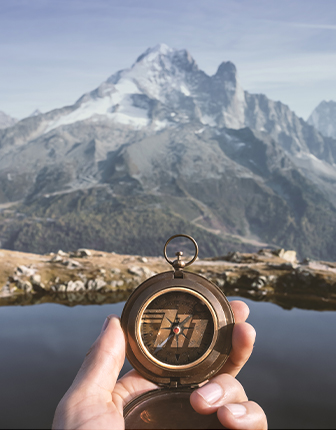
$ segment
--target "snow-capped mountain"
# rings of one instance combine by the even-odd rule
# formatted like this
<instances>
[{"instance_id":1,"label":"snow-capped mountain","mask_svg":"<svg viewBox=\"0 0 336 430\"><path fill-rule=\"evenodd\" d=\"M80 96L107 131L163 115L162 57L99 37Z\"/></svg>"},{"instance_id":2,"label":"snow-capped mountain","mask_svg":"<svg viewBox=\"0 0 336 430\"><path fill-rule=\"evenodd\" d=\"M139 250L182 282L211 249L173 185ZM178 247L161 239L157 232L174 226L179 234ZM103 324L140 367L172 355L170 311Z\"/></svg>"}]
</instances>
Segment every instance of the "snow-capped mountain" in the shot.
<instances>
[{"instance_id":1,"label":"snow-capped mountain","mask_svg":"<svg viewBox=\"0 0 336 430\"><path fill-rule=\"evenodd\" d=\"M30 232L37 219L64 218L52 239L40 243L44 250L53 248L56 237L69 241L69 246L92 246L92 242L73 242L68 227L66 235L60 233L73 219L75 209L83 230L87 219L99 208L99 217L118 213L124 219L139 210L137 219L142 226L141 232L137 231L139 247L148 242L147 237L140 238L147 224L154 243L164 230L163 224L187 222L187 228L196 228L205 235L214 252L220 252L227 243L243 243L245 247L264 243L296 248L302 255L307 252L320 257L336 250L334 242L329 243L336 228L336 141L325 137L282 103L273 101L260 94L250 94L241 88L235 66L229 61L221 63L213 77L204 73L186 50L175 50L162 44L142 54L130 68L115 73L96 89L85 94L73 105L27 118L0 132L0 204L24 200L18 211L33 216L30 224L19 221L0 225L0 240L9 247L29 250L34 240ZM122 247L130 227L137 224L130 220L127 228L113 230L114 240L120 239L120 252L133 252ZM89 203L73 207L72 202L77 199L79 193L90 194ZM43 232L46 238L51 228L49 223ZM323 237L328 241L328 252L324 250ZM158 218L149 222L155 212ZM106 243L104 233L100 240Z\"/></svg>"},{"instance_id":2,"label":"snow-capped mountain","mask_svg":"<svg viewBox=\"0 0 336 430\"><path fill-rule=\"evenodd\" d=\"M0 129L2 129L13 126L18 120L15 118L14 118L2 111L0 111Z\"/></svg>"},{"instance_id":3,"label":"snow-capped mountain","mask_svg":"<svg viewBox=\"0 0 336 430\"><path fill-rule=\"evenodd\" d=\"M322 101L314 110L310 116L307 121L310 125L314 126L322 135L329 137L336 138L336 101Z\"/></svg>"}]
</instances>

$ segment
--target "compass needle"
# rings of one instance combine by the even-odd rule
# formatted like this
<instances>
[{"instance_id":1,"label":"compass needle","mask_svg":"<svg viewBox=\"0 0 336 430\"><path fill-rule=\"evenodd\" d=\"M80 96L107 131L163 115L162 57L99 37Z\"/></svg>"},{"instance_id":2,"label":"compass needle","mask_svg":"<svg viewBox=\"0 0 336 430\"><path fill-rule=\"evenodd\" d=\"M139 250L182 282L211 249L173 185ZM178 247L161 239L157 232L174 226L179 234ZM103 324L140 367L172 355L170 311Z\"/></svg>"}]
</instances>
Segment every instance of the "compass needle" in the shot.
<instances>
[{"instance_id":1,"label":"compass needle","mask_svg":"<svg viewBox=\"0 0 336 430\"><path fill-rule=\"evenodd\" d=\"M193 315L190 315L184 319L179 325L182 327L191 319Z\"/></svg>"}]
</instances>

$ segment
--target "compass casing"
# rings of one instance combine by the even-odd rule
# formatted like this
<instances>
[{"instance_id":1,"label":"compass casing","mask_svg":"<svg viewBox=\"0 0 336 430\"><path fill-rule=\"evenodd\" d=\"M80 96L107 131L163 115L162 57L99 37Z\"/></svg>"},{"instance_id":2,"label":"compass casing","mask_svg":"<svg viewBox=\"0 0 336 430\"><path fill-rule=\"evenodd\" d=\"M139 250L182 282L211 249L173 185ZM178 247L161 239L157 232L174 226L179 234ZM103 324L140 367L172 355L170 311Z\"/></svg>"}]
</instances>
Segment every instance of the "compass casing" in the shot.
<instances>
[{"instance_id":1,"label":"compass casing","mask_svg":"<svg viewBox=\"0 0 336 430\"><path fill-rule=\"evenodd\" d=\"M144 377L162 386L177 387L194 387L216 374L226 361L230 353L232 333L234 322L233 312L225 296L217 286L202 276L186 271L169 271L153 276L141 284L131 295L125 305L121 318L121 324L125 334L127 342L126 355L132 366ZM190 300L199 301L208 312L212 319L209 326L213 332L209 338L208 344L202 350L200 357L188 363L178 364L178 362L173 365L156 358L146 347L146 343L142 339L141 325L144 313L157 299L162 303L172 295L185 298L190 296Z\"/></svg>"}]
</instances>

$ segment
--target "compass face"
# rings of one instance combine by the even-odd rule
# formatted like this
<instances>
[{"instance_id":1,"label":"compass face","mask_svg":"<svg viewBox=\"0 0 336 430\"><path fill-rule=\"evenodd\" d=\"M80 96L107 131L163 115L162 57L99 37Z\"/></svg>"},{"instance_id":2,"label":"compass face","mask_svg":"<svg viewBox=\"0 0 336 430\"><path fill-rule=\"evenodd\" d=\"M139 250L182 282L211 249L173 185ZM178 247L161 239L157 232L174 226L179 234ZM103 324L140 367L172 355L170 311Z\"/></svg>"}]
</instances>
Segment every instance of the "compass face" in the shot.
<instances>
[{"instance_id":1,"label":"compass face","mask_svg":"<svg viewBox=\"0 0 336 430\"><path fill-rule=\"evenodd\" d=\"M216 337L217 320L211 305L201 294L183 287L173 287L156 294L149 299L142 308L139 314L138 335L140 345L147 356L158 365L170 368L184 368L191 367L204 360L211 351Z\"/></svg>"}]
</instances>

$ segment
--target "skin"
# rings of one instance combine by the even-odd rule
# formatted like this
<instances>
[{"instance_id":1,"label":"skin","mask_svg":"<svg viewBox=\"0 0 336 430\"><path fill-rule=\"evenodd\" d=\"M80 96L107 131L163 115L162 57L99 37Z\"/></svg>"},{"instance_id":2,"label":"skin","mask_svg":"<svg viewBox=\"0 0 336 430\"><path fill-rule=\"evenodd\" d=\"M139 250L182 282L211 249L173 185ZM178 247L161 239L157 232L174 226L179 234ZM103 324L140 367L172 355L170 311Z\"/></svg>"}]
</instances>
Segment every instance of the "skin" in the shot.
<instances>
[{"instance_id":1,"label":"skin","mask_svg":"<svg viewBox=\"0 0 336 430\"><path fill-rule=\"evenodd\" d=\"M118 317L111 315L105 321L101 333L88 352L82 365L73 383L60 402L56 410L52 429L88 429L92 430L115 429L124 429L123 408L129 401L143 393L156 388L155 384L143 378L133 369L118 381L118 376L125 360L125 340ZM260 406L254 402L249 401L242 386L235 378L251 355L255 338L255 330L251 325L245 322L249 313L248 305L240 301L232 301L231 306L235 316L236 323L233 330L232 349L229 359L218 374L203 386L192 393L190 399L191 405L198 413L205 414L216 412L220 421L227 429L267 429L267 420L265 414Z\"/></svg>"}]
</instances>

